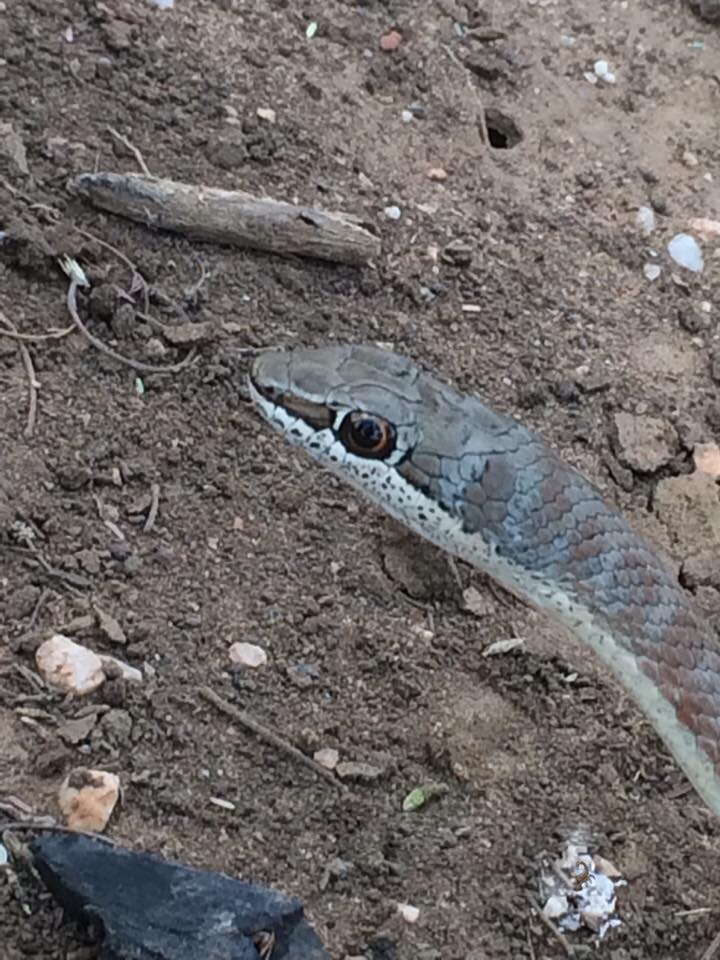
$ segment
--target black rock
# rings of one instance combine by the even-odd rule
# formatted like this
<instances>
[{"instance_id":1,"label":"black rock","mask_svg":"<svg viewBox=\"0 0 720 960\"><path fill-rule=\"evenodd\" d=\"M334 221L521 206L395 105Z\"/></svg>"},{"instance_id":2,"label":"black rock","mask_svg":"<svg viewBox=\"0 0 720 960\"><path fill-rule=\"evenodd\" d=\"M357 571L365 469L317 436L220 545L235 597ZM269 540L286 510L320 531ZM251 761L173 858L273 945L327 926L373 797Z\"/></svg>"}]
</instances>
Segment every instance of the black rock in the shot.
<instances>
[{"instance_id":1,"label":"black rock","mask_svg":"<svg viewBox=\"0 0 720 960\"><path fill-rule=\"evenodd\" d=\"M97 933L102 941L101 960L257 960L268 957L272 960L331 960L316 934L304 919L302 902L270 889L249 884L224 874L187 867L147 853L137 852L84 835L47 833L30 844L35 866L48 889L73 920ZM274 935L272 950L261 953L255 941L269 943Z\"/></svg>"}]
</instances>

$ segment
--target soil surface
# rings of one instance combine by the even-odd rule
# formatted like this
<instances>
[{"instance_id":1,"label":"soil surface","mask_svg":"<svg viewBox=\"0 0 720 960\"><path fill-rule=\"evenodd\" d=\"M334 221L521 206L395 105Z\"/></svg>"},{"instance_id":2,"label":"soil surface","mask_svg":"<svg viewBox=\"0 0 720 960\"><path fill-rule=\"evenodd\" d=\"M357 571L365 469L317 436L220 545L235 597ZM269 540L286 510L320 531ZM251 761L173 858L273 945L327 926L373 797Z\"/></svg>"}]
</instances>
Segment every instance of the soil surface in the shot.
<instances>
[{"instance_id":1,"label":"soil surface","mask_svg":"<svg viewBox=\"0 0 720 960\"><path fill-rule=\"evenodd\" d=\"M299 6L284 0L179 0L168 11L139 0L7 0L0 5L0 327L22 331L37 385L36 421L28 431L29 377L16 339L0 334L0 794L57 817L57 787L73 766L117 772L125 792L107 832L118 841L298 894L333 958L543 960L567 956L566 948L537 915L539 865L580 828L629 881L618 893L619 926L596 949L610 960L701 958L720 928L717 871L720 825L692 790L644 718L604 670L542 618L460 564L458 581L443 555L422 544L270 433L247 403L244 380L253 347L367 341L388 344L537 429L671 556L711 620L718 622L717 486L689 489L694 444L720 442L719 243L694 231L705 255L702 273L672 264L665 247L694 218L720 219L720 32L678 0L596 3L577 0L338 2ZM138 149L153 174L354 213L382 238L382 256L363 269L196 243L95 210L68 190L68 179L82 172L138 170L135 155L110 128ZM6 873L0 878L0 943L6 960L95 957L95 952L33 886ZM82 700L67 700L36 682L34 650L51 632L60 631L144 670L142 686L112 681ZM198 696L205 684L310 756L323 747L374 768L347 795L241 727ZM158 366L180 363L192 348L160 325L204 324L190 363L174 373L146 373L110 357L72 326L58 256L75 256L92 284L77 303L91 335L123 356ZM227 649L241 639L264 647L269 664L256 670L232 671ZM419 812L402 813L405 794L428 782L443 782L448 791ZM566 935L575 956L597 955L591 931ZM95 607L116 618L126 640L96 628ZM524 638L508 654L482 656L491 641ZM636 219L642 205L654 211L654 231L645 236ZM398 902L420 908L414 925L397 914ZM379 41L396 28L398 48L384 52ZM615 83L594 74L597 60L606 60ZM95 705L83 730L66 724Z\"/></svg>"}]
</instances>

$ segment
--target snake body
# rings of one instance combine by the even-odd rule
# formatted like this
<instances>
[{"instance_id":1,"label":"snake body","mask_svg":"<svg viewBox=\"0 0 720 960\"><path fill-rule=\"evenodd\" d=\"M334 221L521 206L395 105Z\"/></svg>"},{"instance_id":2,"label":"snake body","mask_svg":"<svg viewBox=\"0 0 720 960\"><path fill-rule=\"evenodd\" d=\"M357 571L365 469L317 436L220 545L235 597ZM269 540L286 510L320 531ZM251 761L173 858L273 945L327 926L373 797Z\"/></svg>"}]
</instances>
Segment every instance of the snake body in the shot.
<instances>
[{"instance_id":1,"label":"snake body","mask_svg":"<svg viewBox=\"0 0 720 960\"><path fill-rule=\"evenodd\" d=\"M412 530L488 574L511 591L552 616L593 649L634 697L706 803L720 815L720 645L714 633L696 616L688 596L669 567L582 475L566 464L541 439L518 422L489 409L475 396L461 394L398 354L368 346L335 346L261 354L256 360L249 378L250 393L259 411L279 431Z\"/></svg>"}]
</instances>

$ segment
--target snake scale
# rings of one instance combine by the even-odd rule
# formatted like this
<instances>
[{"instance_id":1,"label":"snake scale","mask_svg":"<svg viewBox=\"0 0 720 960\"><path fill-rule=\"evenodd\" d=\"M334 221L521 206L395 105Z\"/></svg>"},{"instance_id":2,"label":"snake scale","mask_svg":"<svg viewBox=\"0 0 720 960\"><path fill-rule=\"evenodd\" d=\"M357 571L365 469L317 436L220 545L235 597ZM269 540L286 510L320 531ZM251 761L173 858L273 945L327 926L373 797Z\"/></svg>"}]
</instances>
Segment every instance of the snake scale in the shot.
<instances>
[{"instance_id":1,"label":"snake scale","mask_svg":"<svg viewBox=\"0 0 720 960\"><path fill-rule=\"evenodd\" d=\"M266 352L256 359L249 378L250 395L262 415L292 443L299 446L413 531L493 577L497 582L556 619L589 646L616 675L644 711L700 795L714 812L720 814L720 646L716 635L695 614L690 599L669 567L582 475L564 463L541 438L516 421L491 410L476 397L459 393L401 355L369 346L332 346L323 348Z\"/></svg>"}]
</instances>

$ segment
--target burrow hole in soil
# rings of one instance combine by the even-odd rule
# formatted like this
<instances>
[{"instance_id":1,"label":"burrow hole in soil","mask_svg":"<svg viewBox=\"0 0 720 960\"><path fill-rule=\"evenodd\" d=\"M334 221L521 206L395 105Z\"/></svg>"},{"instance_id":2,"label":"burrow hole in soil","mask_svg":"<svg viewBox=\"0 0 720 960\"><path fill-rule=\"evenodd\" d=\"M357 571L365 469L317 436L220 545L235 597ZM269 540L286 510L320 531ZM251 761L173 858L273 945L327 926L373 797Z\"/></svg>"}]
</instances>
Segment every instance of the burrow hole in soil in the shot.
<instances>
[{"instance_id":1,"label":"burrow hole in soil","mask_svg":"<svg viewBox=\"0 0 720 960\"><path fill-rule=\"evenodd\" d=\"M495 149L510 149L518 145L523 140L523 133L512 118L496 108L488 108L485 112L485 122L490 146Z\"/></svg>"}]
</instances>

